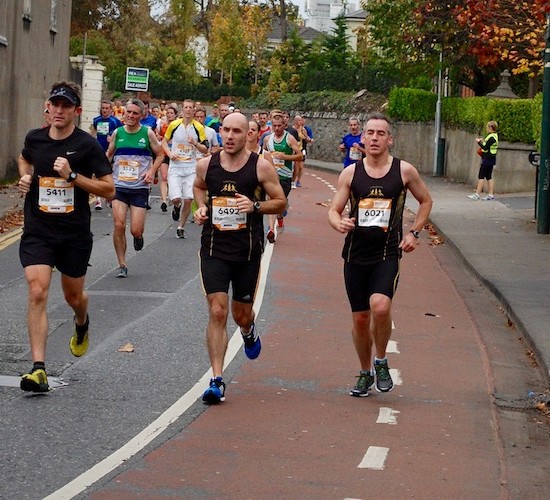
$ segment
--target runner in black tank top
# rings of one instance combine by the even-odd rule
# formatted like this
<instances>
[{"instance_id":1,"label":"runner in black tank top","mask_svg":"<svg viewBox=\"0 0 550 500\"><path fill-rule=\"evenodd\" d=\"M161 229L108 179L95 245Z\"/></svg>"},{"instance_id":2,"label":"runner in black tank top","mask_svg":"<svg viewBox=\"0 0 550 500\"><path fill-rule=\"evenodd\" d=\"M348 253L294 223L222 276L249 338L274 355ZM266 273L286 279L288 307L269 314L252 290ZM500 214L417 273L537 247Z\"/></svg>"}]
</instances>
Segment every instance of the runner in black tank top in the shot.
<instances>
[{"instance_id":1,"label":"runner in black tank top","mask_svg":"<svg viewBox=\"0 0 550 500\"><path fill-rule=\"evenodd\" d=\"M402 219L406 193L401 176L401 160L394 158L387 174L380 178L374 178L368 175L362 161L357 162L351 186L351 198L352 215L356 220L356 228L347 235L342 255L346 262L354 262L360 264L369 264L401 256L401 252L398 246L402 237Z\"/></svg>"},{"instance_id":2,"label":"runner in black tank top","mask_svg":"<svg viewBox=\"0 0 550 500\"><path fill-rule=\"evenodd\" d=\"M402 252L412 252L416 246L420 231L428 219L432 204L430 195L418 172L410 163L393 158L388 152L393 142L390 119L384 115L377 112L366 119L363 135L366 156L363 160L349 166L340 174L337 191L329 210L329 222L333 228L346 236L342 255L344 259L344 279L353 317L352 335L360 365L360 372L355 385L350 391L351 396L366 397L374 384L379 392L387 392L393 389L393 382L386 357L386 350L392 331L391 308L399 277L399 262ZM403 235L402 221L407 189L418 200L419 206L411 230ZM349 201L351 205L351 214L342 215Z\"/></svg>"},{"instance_id":3,"label":"runner in black tank top","mask_svg":"<svg viewBox=\"0 0 550 500\"><path fill-rule=\"evenodd\" d=\"M250 359L258 358L261 350L261 342L254 320L253 305L259 279L261 258L263 247L263 215L277 213L283 210L286 200L273 165L245 147L249 126L247 118L240 113L232 113L225 117L220 129L223 141L223 150L210 158L204 158L198 161L194 189L194 196L198 207L194 215L195 222L203 226L200 255L200 269L203 288L207 298L209 313L207 332L207 344L212 370L212 378L202 398L206 404L215 404L225 400L225 383L222 377L227 341L227 318L230 310L236 324L240 327L246 356ZM230 304L228 294L230 285L233 293Z\"/></svg>"}]
</instances>

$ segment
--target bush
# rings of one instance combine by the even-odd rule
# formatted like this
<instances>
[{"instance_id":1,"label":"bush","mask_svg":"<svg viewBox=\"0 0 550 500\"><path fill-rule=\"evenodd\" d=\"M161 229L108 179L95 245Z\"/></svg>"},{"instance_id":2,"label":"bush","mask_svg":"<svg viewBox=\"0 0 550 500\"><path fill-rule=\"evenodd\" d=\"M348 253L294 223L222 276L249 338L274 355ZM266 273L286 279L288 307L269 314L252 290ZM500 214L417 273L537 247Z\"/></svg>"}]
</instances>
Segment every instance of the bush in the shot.
<instances>
[{"instance_id":1,"label":"bush","mask_svg":"<svg viewBox=\"0 0 550 500\"><path fill-rule=\"evenodd\" d=\"M499 138L504 141L515 142L534 143L540 136L540 130L537 135L536 123L541 121L542 109L538 104L539 100L523 99L497 99L485 97L473 97L469 98L442 98L442 120L445 126L463 129L473 133L484 134L487 121L496 120L499 124ZM405 121L426 123L434 120L437 96L433 93L416 89L396 88L390 92L388 113L393 119Z\"/></svg>"}]
</instances>

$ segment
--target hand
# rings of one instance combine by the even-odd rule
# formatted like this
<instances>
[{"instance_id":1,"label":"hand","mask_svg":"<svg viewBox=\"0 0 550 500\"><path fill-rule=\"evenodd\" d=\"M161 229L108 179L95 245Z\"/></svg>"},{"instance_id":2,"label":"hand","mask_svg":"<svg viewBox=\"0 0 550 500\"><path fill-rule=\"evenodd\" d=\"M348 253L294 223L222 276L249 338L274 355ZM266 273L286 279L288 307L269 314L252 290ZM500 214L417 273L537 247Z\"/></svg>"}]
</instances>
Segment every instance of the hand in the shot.
<instances>
[{"instance_id":1,"label":"hand","mask_svg":"<svg viewBox=\"0 0 550 500\"><path fill-rule=\"evenodd\" d=\"M71 173L71 168L69 163L67 159L63 157L57 157L53 165L53 169L59 174L61 178L66 179L68 178L70 173Z\"/></svg>"},{"instance_id":2,"label":"hand","mask_svg":"<svg viewBox=\"0 0 550 500\"><path fill-rule=\"evenodd\" d=\"M254 209L252 200L251 200L247 197L241 194L237 193L236 193L235 197L237 200L237 207L240 213L252 213Z\"/></svg>"},{"instance_id":3,"label":"hand","mask_svg":"<svg viewBox=\"0 0 550 500\"><path fill-rule=\"evenodd\" d=\"M30 186L32 182L32 175L28 174L24 174L20 179L18 184L18 188L20 192L24 194L28 193Z\"/></svg>"},{"instance_id":4,"label":"hand","mask_svg":"<svg viewBox=\"0 0 550 500\"><path fill-rule=\"evenodd\" d=\"M399 245L399 246L403 251L407 253L411 252L415 249L418 244L418 240L413 234L409 232L403 238Z\"/></svg>"},{"instance_id":5,"label":"hand","mask_svg":"<svg viewBox=\"0 0 550 500\"><path fill-rule=\"evenodd\" d=\"M355 229L355 224L356 220L354 217L350 218L346 217L342 217L340 221L337 230L342 233L348 233Z\"/></svg>"},{"instance_id":6,"label":"hand","mask_svg":"<svg viewBox=\"0 0 550 500\"><path fill-rule=\"evenodd\" d=\"M208 218L208 209L206 206L202 206L197 209L194 214L194 220L196 224L201 225L205 223Z\"/></svg>"},{"instance_id":7,"label":"hand","mask_svg":"<svg viewBox=\"0 0 550 500\"><path fill-rule=\"evenodd\" d=\"M151 167L144 173L143 177L145 182L147 183L151 183L154 179L155 172L153 168Z\"/></svg>"}]
</instances>

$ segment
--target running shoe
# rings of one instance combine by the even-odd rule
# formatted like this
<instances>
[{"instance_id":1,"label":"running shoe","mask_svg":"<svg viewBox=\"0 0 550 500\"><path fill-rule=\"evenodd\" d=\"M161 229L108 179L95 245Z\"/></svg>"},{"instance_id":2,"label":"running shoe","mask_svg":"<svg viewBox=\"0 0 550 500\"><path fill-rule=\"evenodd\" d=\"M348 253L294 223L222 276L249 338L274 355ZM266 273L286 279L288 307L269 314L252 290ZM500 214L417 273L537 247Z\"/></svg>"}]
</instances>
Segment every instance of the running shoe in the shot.
<instances>
[{"instance_id":1,"label":"running shoe","mask_svg":"<svg viewBox=\"0 0 550 500\"><path fill-rule=\"evenodd\" d=\"M295 185L296 185L297 188L303 187L302 186L300 181L296 181Z\"/></svg>"},{"instance_id":2,"label":"running shoe","mask_svg":"<svg viewBox=\"0 0 550 500\"><path fill-rule=\"evenodd\" d=\"M87 351L89 344L88 332L89 320L88 316L86 322L81 328L76 324L76 320L74 320L75 330L73 336L71 337L69 345L71 353L76 357L80 357L84 355Z\"/></svg>"},{"instance_id":3,"label":"running shoe","mask_svg":"<svg viewBox=\"0 0 550 500\"><path fill-rule=\"evenodd\" d=\"M176 230L176 237L179 239L184 239L186 238L185 234L185 230L182 228L178 227Z\"/></svg>"},{"instance_id":4,"label":"running shoe","mask_svg":"<svg viewBox=\"0 0 550 500\"><path fill-rule=\"evenodd\" d=\"M172 212L172 219L175 221L179 221L181 207L179 206L174 205Z\"/></svg>"},{"instance_id":5,"label":"running shoe","mask_svg":"<svg viewBox=\"0 0 550 500\"><path fill-rule=\"evenodd\" d=\"M491 201L495 199L494 195L488 195L484 197L483 196L482 201Z\"/></svg>"},{"instance_id":6,"label":"running shoe","mask_svg":"<svg viewBox=\"0 0 550 500\"><path fill-rule=\"evenodd\" d=\"M94 207L96 211L98 211L102 210L103 206L102 207L102 202L101 200L97 200Z\"/></svg>"},{"instance_id":7,"label":"running shoe","mask_svg":"<svg viewBox=\"0 0 550 500\"><path fill-rule=\"evenodd\" d=\"M125 266L121 266L116 276L118 278L126 278L128 274L128 268Z\"/></svg>"},{"instance_id":8,"label":"running shoe","mask_svg":"<svg viewBox=\"0 0 550 500\"><path fill-rule=\"evenodd\" d=\"M387 360L382 361L376 360L374 365L376 376L376 390L379 392L390 392L393 388L393 381L390 374L388 365Z\"/></svg>"},{"instance_id":9,"label":"running shoe","mask_svg":"<svg viewBox=\"0 0 550 500\"><path fill-rule=\"evenodd\" d=\"M211 378L209 386L203 394L202 401L207 404L217 404L221 402L225 401L225 390L226 386L221 377Z\"/></svg>"},{"instance_id":10,"label":"running shoe","mask_svg":"<svg viewBox=\"0 0 550 500\"><path fill-rule=\"evenodd\" d=\"M479 200L480 198L480 196L476 193L472 193L474 194L468 195L469 200L470 199L475 200Z\"/></svg>"},{"instance_id":11,"label":"running shoe","mask_svg":"<svg viewBox=\"0 0 550 500\"><path fill-rule=\"evenodd\" d=\"M44 369L38 368L39 369L34 369L30 372L26 374L22 375L20 383L20 388L24 391L39 393L46 392L50 391L49 387L46 373Z\"/></svg>"},{"instance_id":12,"label":"running shoe","mask_svg":"<svg viewBox=\"0 0 550 500\"><path fill-rule=\"evenodd\" d=\"M167 206L166 202L162 202L160 207L162 212L167 212Z\"/></svg>"},{"instance_id":13,"label":"running shoe","mask_svg":"<svg viewBox=\"0 0 550 500\"><path fill-rule=\"evenodd\" d=\"M278 233L281 233L281 235L284 231L284 220L282 216L281 218L277 218L277 227Z\"/></svg>"},{"instance_id":14,"label":"running shoe","mask_svg":"<svg viewBox=\"0 0 550 500\"><path fill-rule=\"evenodd\" d=\"M135 251L139 251L143 249L144 244L144 240L143 237L134 237L133 239L133 243Z\"/></svg>"},{"instance_id":15,"label":"running shoe","mask_svg":"<svg viewBox=\"0 0 550 500\"><path fill-rule=\"evenodd\" d=\"M291 189L295 189L297 187L295 182L291 182Z\"/></svg>"},{"instance_id":16,"label":"running shoe","mask_svg":"<svg viewBox=\"0 0 550 500\"><path fill-rule=\"evenodd\" d=\"M261 341L258 333L255 328L255 324L253 322L251 330L247 335L243 335L244 349L246 356L250 359L256 359L260 355L261 349Z\"/></svg>"},{"instance_id":17,"label":"running shoe","mask_svg":"<svg viewBox=\"0 0 550 500\"><path fill-rule=\"evenodd\" d=\"M275 232L271 229L268 230L266 237L269 242L273 244L275 241Z\"/></svg>"},{"instance_id":18,"label":"running shoe","mask_svg":"<svg viewBox=\"0 0 550 500\"><path fill-rule=\"evenodd\" d=\"M368 397L368 390L373 387L374 383L374 376L368 371L361 370L359 375L357 377L357 381L355 385L350 391L350 395L356 397Z\"/></svg>"}]
</instances>

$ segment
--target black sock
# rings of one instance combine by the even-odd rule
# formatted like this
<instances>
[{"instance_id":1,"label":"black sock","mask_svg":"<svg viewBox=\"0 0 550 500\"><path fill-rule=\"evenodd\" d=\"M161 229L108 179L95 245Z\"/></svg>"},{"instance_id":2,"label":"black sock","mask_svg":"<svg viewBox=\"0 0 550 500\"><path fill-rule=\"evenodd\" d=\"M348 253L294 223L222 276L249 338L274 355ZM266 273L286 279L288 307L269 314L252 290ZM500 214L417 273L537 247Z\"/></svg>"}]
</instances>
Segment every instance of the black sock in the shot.
<instances>
[{"instance_id":1,"label":"black sock","mask_svg":"<svg viewBox=\"0 0 550 500\"><path fill-rule=\"evenodd\" d=\"M76 319L75 322L76 332L79 337L83 337L88 330L89 324L89 316L87 315L85 324L83 325L79 325L76 323Z\"/></svg>"},{"instance_id":2,"label":"black sock","mask_svg":"<svg viewBox=\"0 0 550 500\"><path fill-rule=\"evenodd\" d=\"M35 362L34 362L32 370L33 372L36 370L40 369L45 370L45 362L41 361L37 361Z\"/></svg>"}]
</instances>

